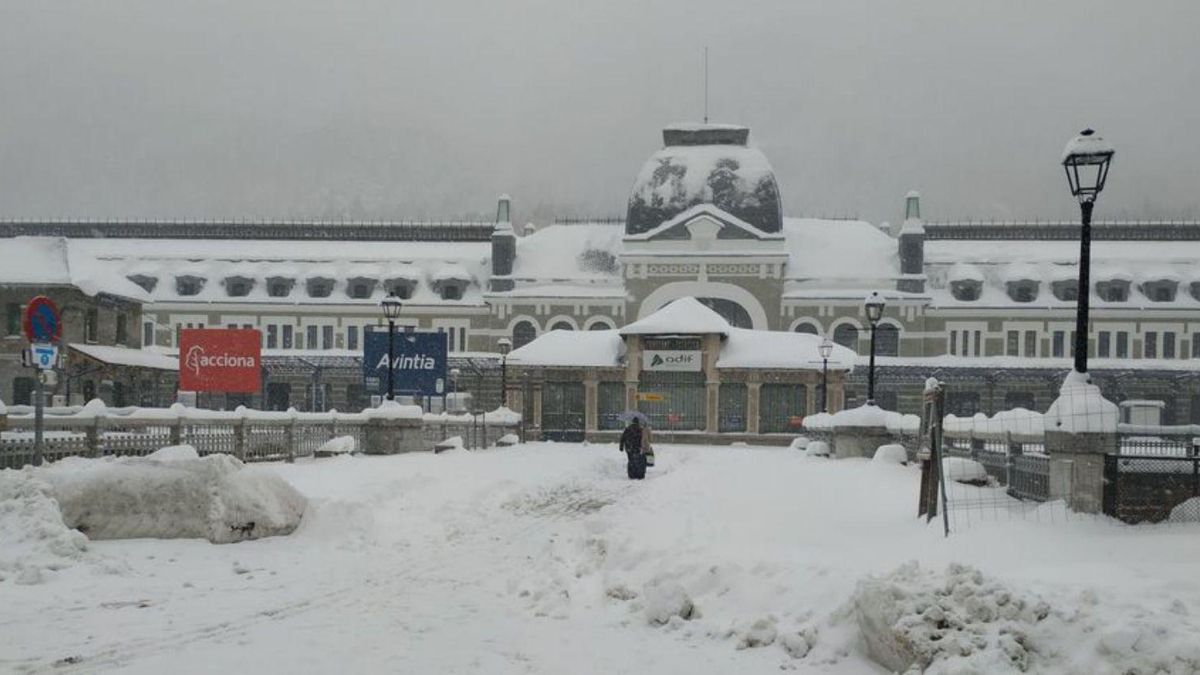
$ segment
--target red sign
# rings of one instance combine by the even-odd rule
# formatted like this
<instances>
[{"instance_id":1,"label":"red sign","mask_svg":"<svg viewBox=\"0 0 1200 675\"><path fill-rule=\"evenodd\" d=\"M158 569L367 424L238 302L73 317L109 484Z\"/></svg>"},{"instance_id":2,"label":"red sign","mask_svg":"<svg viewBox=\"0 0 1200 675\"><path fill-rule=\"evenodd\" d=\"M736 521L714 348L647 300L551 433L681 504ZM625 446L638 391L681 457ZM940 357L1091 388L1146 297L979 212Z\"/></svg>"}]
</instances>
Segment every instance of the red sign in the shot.
<instances>
[{"instance_id":1,"label":"red sign","mask_svg":"<svg viewBox=\"0 0 1200 675\"><path fill-rule=\"evenodd\" d=\"M182 329L181 333L179 361L180 369L180 391L212 391L236 393L258 393L261 388L261 334L257 329Z\"/></svg>"},{"instance_id":2,"label":"red sign","mask_svg":"<svg viewBox=\"0 0 1200 675\"><path fill-rule=\"evenodd\" d=\"M23 329L26 336L31 342L46 343L58 342L62 333L62 325L60 312L54 302L45 296L35 296L26 307L23 319Z\"/></svg>"}]
</instances>

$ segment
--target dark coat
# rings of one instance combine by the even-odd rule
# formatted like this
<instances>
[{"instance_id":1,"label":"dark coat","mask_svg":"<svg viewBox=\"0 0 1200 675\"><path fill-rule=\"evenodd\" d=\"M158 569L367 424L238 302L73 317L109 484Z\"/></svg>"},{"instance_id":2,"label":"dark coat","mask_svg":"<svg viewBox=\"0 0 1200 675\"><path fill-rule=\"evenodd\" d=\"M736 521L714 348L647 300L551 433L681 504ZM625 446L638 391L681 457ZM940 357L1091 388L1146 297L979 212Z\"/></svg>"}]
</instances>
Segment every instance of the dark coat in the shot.
<instances>
[{"instance_id":1,"label":"dark coat","mask_svg":"<svg viewBox=\"0 0 1200 675\"><path fill-rule=\"evenodd\" d=\"M619 444L620 450L629 453L641 453L643 449L643 431L640 425L630 425L626 427L621 436Z\"/></svg>"}]
</instances>

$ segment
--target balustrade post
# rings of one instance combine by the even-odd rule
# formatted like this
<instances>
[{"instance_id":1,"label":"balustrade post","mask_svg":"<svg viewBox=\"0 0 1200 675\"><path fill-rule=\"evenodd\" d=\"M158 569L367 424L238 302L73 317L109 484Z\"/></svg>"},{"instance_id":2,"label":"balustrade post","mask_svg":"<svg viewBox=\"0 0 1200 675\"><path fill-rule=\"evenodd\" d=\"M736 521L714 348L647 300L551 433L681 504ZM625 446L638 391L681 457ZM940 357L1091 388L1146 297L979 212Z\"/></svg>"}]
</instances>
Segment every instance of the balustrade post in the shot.
<instances>
[{"instance_id":1,"label":"balustrade post","mask_svg":"<svg viewBox=\"0 0 1200 675\"><path fill-rule=\"evenodd\" d=\"M234 453L236 458L242 461L246 461L246 428L247 420L243 417L233 422L234 442Z\"/></svg>"},{"instance_id":2,"label":"balustrade post","mask_svg":"<svg viewBox=\"0 0 1200 675\"><path fill-rule=\"evenodd\" d=\"M90 424L86 430L86 434L87 456L93 458L99 457L100 451L100 431L101 417L97 416L91 420Z\"/></svg>"},{"instance_id":3,"label":"balustrade post","mask_svg":"<svg viewBox=\"0 0 1200 675\"><path fill-rule=\"evenodd\" d=\"M174 446L182 444L182 429L184 422L183 417L176 417L173 421L169 428L169 444Z\"/></svg>"},{"instance_id":4,"label":"balustrade post","mask_svg":"<svg viewBox=\"0 0 1200 675\"><path fill-rule=\"evenodd\" d=\"M293 416L288 423L285 433L286 435L287 457L286 461L289 463L294 463L296 452L295 445L297 441L297 419Z\"/></svg>"}]
</instances>

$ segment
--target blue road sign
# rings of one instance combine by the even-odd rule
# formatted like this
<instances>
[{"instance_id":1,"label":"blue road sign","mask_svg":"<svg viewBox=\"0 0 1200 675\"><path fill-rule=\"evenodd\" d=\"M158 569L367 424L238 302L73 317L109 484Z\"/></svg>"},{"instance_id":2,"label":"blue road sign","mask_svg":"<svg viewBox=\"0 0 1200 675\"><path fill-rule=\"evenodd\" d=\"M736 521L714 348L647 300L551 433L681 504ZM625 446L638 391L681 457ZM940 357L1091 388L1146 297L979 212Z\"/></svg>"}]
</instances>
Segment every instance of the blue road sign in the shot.
<instances>
[{"instance_id":1,"label":"blue road sign","mask_svg":"<svg viewBox=\"0 0 1200 675\"><path fill-rule=\"evenodd\" d=\"M32 342L57 342L61 336L62 328L60 314L55 303L45 296L37 296L30 301L26 308L23 321L23 327L27 338Z\"/></svg>"},{"instance_id":2,"label":"blue road sign","mask_svg":"<svg viewBox=\"0 0 1200 675\"><path fill-rule=\"evenodd\" d=\"M433 396L446 394L447 353L447 335L443 333L413 333L397 332L394 337L394 362L395 394ZM378 393L386 395L388 383L388 336L386 332L375 331L364 334L364 382L369 388L373 381L378 380Z\"/></svg>"}]
</instances>

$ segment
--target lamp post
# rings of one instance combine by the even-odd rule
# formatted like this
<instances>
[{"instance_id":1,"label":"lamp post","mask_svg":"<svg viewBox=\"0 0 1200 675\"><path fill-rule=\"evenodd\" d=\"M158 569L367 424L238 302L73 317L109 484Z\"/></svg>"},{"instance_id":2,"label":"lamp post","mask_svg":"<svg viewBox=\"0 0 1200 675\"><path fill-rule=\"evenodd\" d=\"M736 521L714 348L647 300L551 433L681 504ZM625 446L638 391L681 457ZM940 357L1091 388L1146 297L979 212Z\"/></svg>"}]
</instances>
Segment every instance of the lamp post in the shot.
<instances>
[{"instance_id":1,"label":"lamp post","mask_svg":"<svg viewBox=\"0 0 1200 675\"><path fill-rule=\"evenodd\" d=\"M876 327L882 316L886 301L878 291L873 291L864 299L864 307L870 326L870 352L868 378L868 394L867 405L875 406L875 363Z\"/></svg>"},{"instance_id":2,"label":"lamp post","mask_svg":"<svg viewBox=\"0 0 1200 675\"><path fill-rule=\"evenodd\" d=\"M821 386L821 405L820 412L827 412L828 408L827 381L827 372L828 362L833 350L833 343L826 336L818 346L818 350L823 362Z\"/></svg>"},{"instance_id":3,"label":"lamp post","mask_svg":"<svg viewBox=\"0 0 1200 675\"><path fill-rule=\"evenodd\" d=\"M512 346L512 341L506 337L498 339L498 347L502 358L501 369L501 405L507 407L507 356L511 350Z\"/></svg>"},{"instance_id":4,"label":"lamp post","mask_svg":"<svg viewBox=\"0 0 1200 675\"><path fill-rule=\"evenodd\" d=\"M394 292L390 292L380 303L384 315L388 322L388 367L387 390L387 400L394 400L394 373L395 369L394 350L395 321L399 316L402 306L402 301Z\"/></svg>"},{"instance_id":5,"label":"lamp post","mask_svg":"<svg viewBox=\"0 0 1200 675\"><path fill-rule=\"evenodd\" d=\"M1071 192L1079 201L1081 212L1080 254L1075 338L1074 370L1079 373L1087 373L1090 279L1090 256L1091 222L1094 203L1104 186L1112 158L1115 152L1111 145L1089 128L1084 130L1067 144L1063 153L1062 164L1067 175Z\"/></svg>"}]
</instances>

